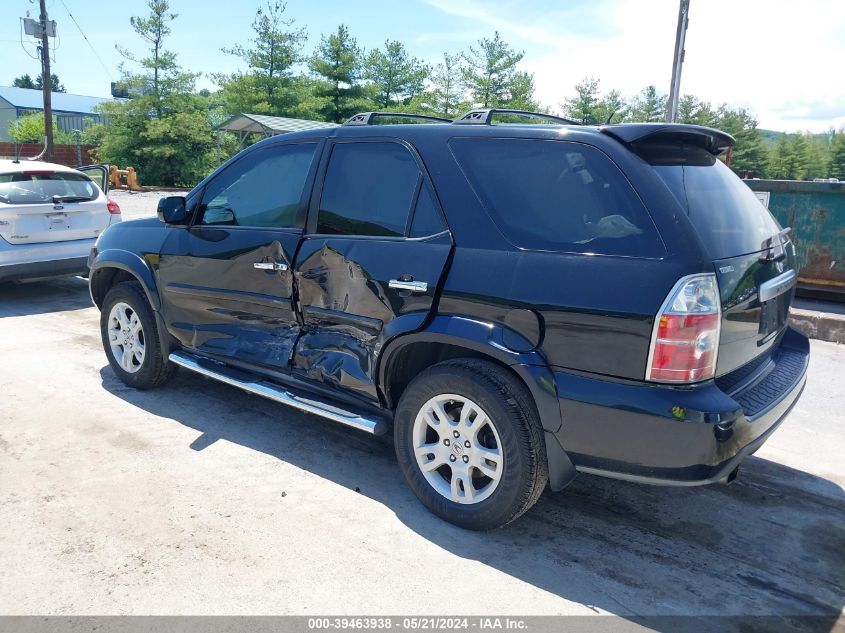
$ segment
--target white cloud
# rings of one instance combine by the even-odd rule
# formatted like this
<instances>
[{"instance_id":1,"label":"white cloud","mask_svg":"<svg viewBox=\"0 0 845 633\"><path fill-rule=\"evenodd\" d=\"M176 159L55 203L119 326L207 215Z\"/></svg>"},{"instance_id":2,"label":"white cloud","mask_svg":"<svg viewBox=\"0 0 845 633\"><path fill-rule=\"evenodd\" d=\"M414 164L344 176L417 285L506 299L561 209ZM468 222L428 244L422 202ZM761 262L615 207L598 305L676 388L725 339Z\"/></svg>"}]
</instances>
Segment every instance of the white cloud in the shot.
<instances>
[{"instance_id":1,"label":"white cloud","mask_svg":"<svg viewBox=\"0 0 845 633\"><path fill-rule=\"evenodd\" d=\"M756 114L763 128L823 131L832 126L845 127L845 85L839 76L845 56L845 12L841 0L703 0L692 0L681 89L717 104L724 102L748 108ZM598 77L604 90L616 88L629 95L652 83L667 92L670 74L678 5L677 0L604 0L562 10L549 11L529 2L491 4L474 1L425 0L430 5L453 16L503 32L504 38L527 53L522 66L535 74L538 100L554 107L572 92L572 86L586 76Z\"/></svg>"}]
</instances>

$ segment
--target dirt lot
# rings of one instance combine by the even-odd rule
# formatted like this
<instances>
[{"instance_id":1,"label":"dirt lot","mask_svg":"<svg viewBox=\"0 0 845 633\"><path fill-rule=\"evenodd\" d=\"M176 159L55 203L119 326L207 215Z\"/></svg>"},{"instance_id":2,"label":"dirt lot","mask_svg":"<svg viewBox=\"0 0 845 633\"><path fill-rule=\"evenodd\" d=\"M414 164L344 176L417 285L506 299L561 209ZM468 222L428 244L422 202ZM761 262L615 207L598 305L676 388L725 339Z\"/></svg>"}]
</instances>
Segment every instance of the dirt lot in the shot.
<instances>
[{"instance_id":1,"label":"dirt lot","mask_svg":"<svg viewBox=\"0 0 845 633\"><path fill-rule=\"evenodd\" d=\"M0 614L486 614L711 614L828 615L827 631L845 606L845 390L842 385L845 347L815 341L808 388L787 422L743 469L735 485L692 489L664 489L581 476L563 493L548 494L518 523L488 534L469 533L447 525L425 512L403 483L390 447L381 441L183 372L165 388L147 393L128 389L112 375L100 346L97 310L91 306L84 280L68 280L0 288L0 381L3 399L0 418Z\"/></svg>"},{"instance_id":2,"label":"dirt lot","mask_svg":"<svg viewBox=\"0 0 845 633\"><path fill-rule=\"evenodd\" d=\"M138 192L122 190L111 190L108 195L112 199L121 207L123 220L129 220L155 216L159 199L171 195L182 195L186 194L188 190L178 191L151 189L147 191Z\"/></svg>"}]
</instances>

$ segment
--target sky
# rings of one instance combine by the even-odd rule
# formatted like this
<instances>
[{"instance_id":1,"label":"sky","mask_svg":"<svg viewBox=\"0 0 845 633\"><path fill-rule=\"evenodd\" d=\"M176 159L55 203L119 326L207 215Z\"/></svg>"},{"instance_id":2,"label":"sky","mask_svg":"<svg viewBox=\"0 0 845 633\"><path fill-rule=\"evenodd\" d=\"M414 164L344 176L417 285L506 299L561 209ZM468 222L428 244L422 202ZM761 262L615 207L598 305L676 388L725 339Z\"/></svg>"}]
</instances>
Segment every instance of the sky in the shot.
<instances>
[{"instance_id":1,"label":"sky","mask_svg":"<svg viewBox=\"0 0 845 633\"><path fill-rule=\"evenodd\" d=\"M519 67L535 74L537 100L556 111L578 81L588 76L599 78L602 91L617 89L631 96L649 83L668 93L679 0L288 0L286 15L308 32L307 51L343 22L366 50L381 46L387 38L403 41L413 55L435 64L445 52L458 53L498 30L506 41L526 54ZM764 129L820 132L845 126L845 84L840 77L845 63L845 0L692 0L681 89L714 103L749 108ZM54 70L70 93L109 97L110 81L119 78L117 44L140 53L144 45L129 25L129 15L147 15L145 0L124 0L114 3L85 0L46 0L49 16L58 23ZM221 52L221 48L248 42L254 11L263 0L170 0L177 15L167 47L177 53L183 68L203 74L197 87L215 89L210 73L235 71L243 67L239 59ZM39 73L39 62L34 59L34 39L22 35L20 19L28 12L37 18L38 0L0 0L0 85L10 85L15 76ZM74 17L103 63L98 60L70 16Z\"/></svg>"}]
</instances>

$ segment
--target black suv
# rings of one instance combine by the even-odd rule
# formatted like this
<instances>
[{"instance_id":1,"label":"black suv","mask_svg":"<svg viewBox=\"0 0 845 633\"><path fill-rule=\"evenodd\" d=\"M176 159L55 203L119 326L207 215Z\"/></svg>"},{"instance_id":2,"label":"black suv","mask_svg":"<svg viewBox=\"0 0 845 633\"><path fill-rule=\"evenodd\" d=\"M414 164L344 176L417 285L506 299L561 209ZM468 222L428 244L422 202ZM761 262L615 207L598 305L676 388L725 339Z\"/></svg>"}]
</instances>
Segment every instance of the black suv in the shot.
<instances>
[{"instance_id":1,"label":"black suv","mask_svg":"<svg viewBox=\"0 0 845 633\"><path fill-rule=\"evenodd\" d=\"M376 125L380 113L358 114L342 126L271 137L243 150L183 197L168 197L159 204L159 218L119 223L103 233L90 257L90 295L101 311L101 335L111 368L128 385L142 389L160 386L180 367L379 436L392 430L399 465L411 489L432 512L464 528L485 529L506 524L531 507L547 484L559 491L580 471L634 481L685 486L732 480L742 459L754 452L783 420L803 390L809 355L808 339L786 325L796 277L793 242L753 194L717 157L734 143L721 131L689 125L627 124L586 127L542 114L534 125L491 122L530 113L478 109L455 121Z\"/></svg>"}]
</instances>

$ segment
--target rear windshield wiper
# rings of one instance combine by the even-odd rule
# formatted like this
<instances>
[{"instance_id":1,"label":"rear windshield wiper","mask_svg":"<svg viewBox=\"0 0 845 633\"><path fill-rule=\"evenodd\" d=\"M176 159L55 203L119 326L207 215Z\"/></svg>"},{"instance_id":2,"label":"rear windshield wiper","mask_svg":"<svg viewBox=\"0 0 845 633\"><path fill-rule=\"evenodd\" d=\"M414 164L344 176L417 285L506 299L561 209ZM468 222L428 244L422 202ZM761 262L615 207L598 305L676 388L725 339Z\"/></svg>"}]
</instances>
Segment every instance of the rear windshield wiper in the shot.
<instances>
[{"instance_id":1,"label":"rear windshield wiper","mask_svg":"<svg viewBox=\"0 0 845 633\"><path fill-rule=\"evenodd\" d=\"M86 196L53 196L51 201L55 204L77 202L89 201L93 199Z\"/></svg>"}]
</instances>

